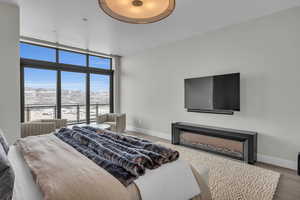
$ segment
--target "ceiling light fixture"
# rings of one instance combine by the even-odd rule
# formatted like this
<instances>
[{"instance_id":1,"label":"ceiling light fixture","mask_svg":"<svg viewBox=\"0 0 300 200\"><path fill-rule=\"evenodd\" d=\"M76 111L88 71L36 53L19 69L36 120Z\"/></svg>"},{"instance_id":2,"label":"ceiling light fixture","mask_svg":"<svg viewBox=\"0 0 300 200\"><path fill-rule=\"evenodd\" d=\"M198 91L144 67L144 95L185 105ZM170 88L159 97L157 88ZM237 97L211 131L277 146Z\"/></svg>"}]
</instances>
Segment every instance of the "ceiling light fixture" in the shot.
<instances>
[{"instance_id":1,"label":"ceiling light fixture","mask_svg":"<svg viewBox=\"0 0 300 200\"><path fill-rule=\"evenodd\" d=\"M161 20L167 17L172 13L175 8L175 0L98 0L101 8L106 14L116 19L127 23L140 24L146 24L156 22Z\"/></svg>"}]
</instances>

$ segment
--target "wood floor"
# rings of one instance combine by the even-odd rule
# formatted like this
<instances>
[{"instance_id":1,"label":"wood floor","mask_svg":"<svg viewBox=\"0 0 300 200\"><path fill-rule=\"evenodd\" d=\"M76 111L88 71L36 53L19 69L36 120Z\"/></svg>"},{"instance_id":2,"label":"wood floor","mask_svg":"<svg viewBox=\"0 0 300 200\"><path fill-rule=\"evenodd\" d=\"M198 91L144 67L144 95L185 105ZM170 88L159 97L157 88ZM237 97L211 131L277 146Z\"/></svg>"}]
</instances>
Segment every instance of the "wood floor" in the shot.
<instances>
[{"instance_id":1,"label":"wood floor","mask_svg":"<svg viewBox=\"0 0 300 200\"><path fill-rule=\"evenodd\" d=\"M272 170L280 173L281 175L278 187L277 188L276 193L274 197L274 200L300 200L300 176L298 176L296 171L271 165L259 162L255 164L255 165L263 168ZM154 141L170 142L170 141L156 137L155 137L134 132L126 132L129 134L135 136L142 137L149 140Z\"/></svg>"}]
</instances>

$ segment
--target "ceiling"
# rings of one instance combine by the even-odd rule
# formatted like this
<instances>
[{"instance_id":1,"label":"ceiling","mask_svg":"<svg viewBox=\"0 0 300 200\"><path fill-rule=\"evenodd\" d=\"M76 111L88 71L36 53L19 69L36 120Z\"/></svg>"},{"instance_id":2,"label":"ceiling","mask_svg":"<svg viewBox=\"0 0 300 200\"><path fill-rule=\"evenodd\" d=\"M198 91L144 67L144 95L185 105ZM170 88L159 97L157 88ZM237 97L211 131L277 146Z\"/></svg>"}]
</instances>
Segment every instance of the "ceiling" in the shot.
<instances>
[{"instance_id":1,"label":"ceiling","mask_svg":"<svg viewBox=\"0 0 300 200\"><path fill-rule=\"evenodd\" d=\"M15 4L19 4L19 0L0 0L0 3L4 2L3 3Z\"/></svg>"},{"instance_id":2,"label":"ceiling","mask_svg":"<svg viewBox=\"0 0 300 200\"><path fill-rule=\"evenodd\" d=\"M152 48L157 46L186 38L233 24L270 14L277 11L300 5L300 0L193 0L177 0L177 6L173 14L164 20L153 24L141 25L126 24L115 20L109 17L101 11L98 5L98 0L19 0L21 15L21 35L23 36L60 43L72 46L110 54L126 55L135 53L148 48Z\"/></svg>"}]
</instances>

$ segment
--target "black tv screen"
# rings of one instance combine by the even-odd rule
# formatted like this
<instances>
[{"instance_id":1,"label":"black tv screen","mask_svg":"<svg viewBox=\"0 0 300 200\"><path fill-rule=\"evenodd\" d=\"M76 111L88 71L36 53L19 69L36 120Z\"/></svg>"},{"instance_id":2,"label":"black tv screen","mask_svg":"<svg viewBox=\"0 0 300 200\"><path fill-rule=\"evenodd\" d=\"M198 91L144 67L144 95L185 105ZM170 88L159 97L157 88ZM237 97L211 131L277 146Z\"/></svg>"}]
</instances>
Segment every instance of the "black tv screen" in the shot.
<instances>
[{"instance_id":1,"label":"black tv screen","mask_svg":"<svg viewBox=\"0 0 300 200\"><path fill-rule=\"evenodd\" d=\"M185 79L185 107L188 111L193 112L209 112L214 113L233 114L233 111L240 111L240 73L232 73L234 74L229 74L213 76L206 77Z\"/></svg>"}]
</instances>

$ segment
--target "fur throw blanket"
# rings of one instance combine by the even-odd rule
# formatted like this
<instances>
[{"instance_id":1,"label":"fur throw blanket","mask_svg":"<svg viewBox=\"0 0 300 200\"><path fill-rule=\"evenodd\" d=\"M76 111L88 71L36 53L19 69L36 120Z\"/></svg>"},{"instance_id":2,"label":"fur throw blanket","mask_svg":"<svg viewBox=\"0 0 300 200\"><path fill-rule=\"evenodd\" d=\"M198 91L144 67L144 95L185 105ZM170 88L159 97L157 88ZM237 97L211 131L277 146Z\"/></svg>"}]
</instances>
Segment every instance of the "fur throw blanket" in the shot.
<instances>
[{"instance_id":1,"label":"fur throw blanket","mask_svg":"<svg viewBox=\"0 0 300 200\"><path fill-rule=\"evenodd\" d=\"M55 135L63 141L70 145L82 154L84 155L118 179L123 185L127 186L140 176L142 176L145 172L145 168L152 169L158 168L163 164L177 160L179 156L178 152L168 148L152 143L152 142L134 137L122 135L109 131L97 129L88 126L84 127L79 127L75 126L73 129L63 128L58 131Z\"/></svg>"}]
</instances>

